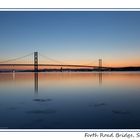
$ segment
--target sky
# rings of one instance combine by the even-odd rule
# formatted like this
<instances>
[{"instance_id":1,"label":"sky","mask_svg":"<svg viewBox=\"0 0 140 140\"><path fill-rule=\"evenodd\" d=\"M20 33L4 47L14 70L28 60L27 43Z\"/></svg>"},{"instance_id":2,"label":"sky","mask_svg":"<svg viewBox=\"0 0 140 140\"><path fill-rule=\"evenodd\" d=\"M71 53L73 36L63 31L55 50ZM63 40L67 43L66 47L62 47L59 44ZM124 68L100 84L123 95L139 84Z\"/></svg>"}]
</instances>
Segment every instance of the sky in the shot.
<instances>
[{"instance_id":1,"label":"sky","mask_svg":"<svg viewBox=\"0 0 140 140\"><path fill-rule=\"evenodd\" d=\"M135 11L122 11L124 12L118 11L101 11L60 11L29 11L18 11L16 12L0 11L0 61L3 61L12 58L20 57L33 52L36 51L48 57L62 62L66 64L88 64L97 65L98 59L102 58L104 66L140 66L140 11L133 12ZM40 63L47 63L47 61L40 57Z\"/></svg>"}]
</instances>

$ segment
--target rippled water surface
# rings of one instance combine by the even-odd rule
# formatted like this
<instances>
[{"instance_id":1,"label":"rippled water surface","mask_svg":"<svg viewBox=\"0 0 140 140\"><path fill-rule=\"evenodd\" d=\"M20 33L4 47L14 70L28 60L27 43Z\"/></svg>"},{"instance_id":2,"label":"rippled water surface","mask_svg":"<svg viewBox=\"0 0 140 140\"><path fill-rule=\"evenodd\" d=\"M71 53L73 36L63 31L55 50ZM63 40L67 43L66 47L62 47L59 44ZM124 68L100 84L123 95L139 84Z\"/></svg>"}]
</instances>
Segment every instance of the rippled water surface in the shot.
<instances>
[{"instance_id":1,"label":"rippled water surface","mask_svg":"<svg viewBox=\"0 0 140 140\"><path fill-rule=\"evenodd\" d=\"M124 72L84 73L56 72L58 73L0 73L0 128L11 129L15 128L20 129L28 128L39 129L39 128L46 129L59 129L63 128L65 129L70 128L76 129L113 128L140 128L140 72Z\"/></svg>"}]
</instances>

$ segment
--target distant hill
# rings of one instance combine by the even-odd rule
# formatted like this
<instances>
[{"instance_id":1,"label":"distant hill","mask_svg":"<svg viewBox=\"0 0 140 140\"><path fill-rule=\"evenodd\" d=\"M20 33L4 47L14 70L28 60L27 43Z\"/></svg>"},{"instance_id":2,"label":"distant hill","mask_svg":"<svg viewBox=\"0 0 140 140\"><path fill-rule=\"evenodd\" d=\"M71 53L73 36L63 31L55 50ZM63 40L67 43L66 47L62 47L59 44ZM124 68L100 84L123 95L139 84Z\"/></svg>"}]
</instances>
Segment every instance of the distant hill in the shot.
<instances>
[{"instance_id":1,"label":"distant hill","mask_svg":"<svg viewBox=\"0 0 140 140\"><path fill-rule=\"evenodd\" d=\"M140 71L140 67L119 67L113 68L115 67L112 67L104 69L106 71Z\"/></svg>"}]
</instances>

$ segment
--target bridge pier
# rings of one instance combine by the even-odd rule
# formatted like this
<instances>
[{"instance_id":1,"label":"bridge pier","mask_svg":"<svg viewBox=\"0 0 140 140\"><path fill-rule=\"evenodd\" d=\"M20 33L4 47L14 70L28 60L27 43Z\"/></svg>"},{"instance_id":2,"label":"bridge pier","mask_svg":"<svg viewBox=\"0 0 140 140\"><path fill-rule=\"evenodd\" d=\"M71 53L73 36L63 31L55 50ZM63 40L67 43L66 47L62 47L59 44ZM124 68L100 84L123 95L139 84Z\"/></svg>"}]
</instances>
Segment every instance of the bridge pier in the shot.
<instances>
[{"instance_id":1,"label":"bridge pier","mask_svg":"<svg viewBox=\"0 0 140 140\"><path fill-rule=\"evenodd\" d=\"M38 52L34 52L34 72L38 72Z\"/></svg>"}]
</instances>

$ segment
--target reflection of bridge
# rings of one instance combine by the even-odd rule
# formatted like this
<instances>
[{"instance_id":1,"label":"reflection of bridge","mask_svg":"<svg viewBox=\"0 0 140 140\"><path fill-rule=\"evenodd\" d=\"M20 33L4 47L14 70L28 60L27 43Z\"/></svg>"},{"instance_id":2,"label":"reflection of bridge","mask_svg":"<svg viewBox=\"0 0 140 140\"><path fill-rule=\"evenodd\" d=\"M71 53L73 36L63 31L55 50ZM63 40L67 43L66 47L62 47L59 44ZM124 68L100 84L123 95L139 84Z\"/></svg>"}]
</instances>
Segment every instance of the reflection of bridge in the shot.
<instances>
[{"instance_id":1,"label":"reflection of bridge","mask_svg":"<svg viewBox=\"0 0 140 140\"><path fill-rule=\"evenodd\" d=\"M34 52L34 63L33 64L29 63L29 64L18 63L14 63L12 62L17 60L20 59L21 59L28 56L33 54L33 53L30 54L25 56L13 59L11 59L4 61L0 62L0 67L7 66L14 66L12 67L17 66L34 66L34 71L37 72L38 70L38 66L44 66L59 67L69 67L73 68L71 67L76 68L96 68L100 70L102 67L102 59L99 59L99 64L98 66L84 65L78 65L70 64L72 65L68 64L39 64L38 61L38 52ZM51 59L52 60L56 62L58 62L58 61ZM10 62L11 62L13 63L9 63Z\"/></svg>"},{"instance_id":2,"label":"reflection of bridge","mask_svg":"<svg viewBox=\"0 0 140 140\"><path fill-rule=\"evenodd\" d=\"M42 79L38 78L40 77L39 74L41 73L35 72L34 73L33 77L34 81L34 85L33 83L34 89L34 93L37 94L39 89L39 84L38 83L40 82L38 81ZM95 73L98 75L98 81L100 88L102 86L103 74L102 72ZM16 74L14 71L13 73L12 77L13 75L12 79L15 80L16 78ZM47 79L46 78L46 80L47 80Z\"/></svg>"},{"instance_id":3,"label":"reflection of bridge","mask_svg":"<svg viewBox=\"0 0 140 140\"><path fill-rule=\"evenodd\" d=\"M38 92L39 86L38 88L39 77L38 72L35 72L34 75L34 93L38 93ZM102 78L103 80L102 76L103 78L102 72L98 72L100 73L96 73L98 74L98 78L99 86L102 86Z\"/></svg>"}]
</instances>

